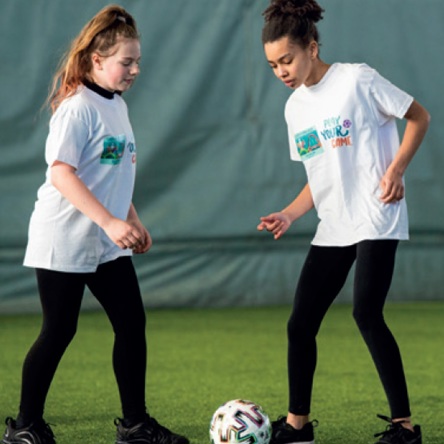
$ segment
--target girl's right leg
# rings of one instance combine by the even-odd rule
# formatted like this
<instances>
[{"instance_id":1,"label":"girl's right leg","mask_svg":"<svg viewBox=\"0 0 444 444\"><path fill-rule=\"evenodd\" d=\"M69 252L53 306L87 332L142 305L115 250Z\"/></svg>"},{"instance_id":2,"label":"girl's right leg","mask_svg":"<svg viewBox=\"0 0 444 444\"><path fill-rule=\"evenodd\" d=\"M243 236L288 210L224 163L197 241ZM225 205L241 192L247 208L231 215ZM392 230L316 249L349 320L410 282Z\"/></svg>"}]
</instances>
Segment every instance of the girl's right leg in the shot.
<instances>
[{"instance_id":1,"label":"girl's right leg","mask_svg":"<svg viewBox=\"0 0 444 444\"><path fill-rule=\"evenodd\" d=\"M145 392L147 357L146 332L146 317L137 277L132 261L130 257L121 257L117 259L100 265L95 274L89 277L87 284L91 291L104 308L112 325L115 336L113 351L113 366L119 390L124 418L127 423L137 424L146 418L147 410L145 400Z\"/></svg>"},{"instance_id":2,"label":"girl's right leg","mask_svg":"<svg viewBox=\"0 0 444 444\"><path fill-rule=\"evenodd\" d=\"M317 360L317 354L316 337L325 314L343 286L356 256L356 245L346 247L327 247L311 246L301 273L296 291L293 308L288 324L288 367L289 389L289 416L286 420L295 427L300 428L307 421L310 410L313 378ZM304 418L303 422L296 422Z\"/></svg>"},{"instance_id":3,"label":"girl's right leg","mask_svg":"<svg viewBox=\"0 0 444 444\"><path fill-rule=\"evenodd\" d=\"M84 290L84 275L76 273L65 273L41 269L37 269L36 274L43 314L43 324L40 334L26 356L23 366L20 411L17 420L17 428L25 427L32 423L42 421L46 397L58 365L67 347L74 336L77 328L77 322Z\"/></svg>"}]
</instances>

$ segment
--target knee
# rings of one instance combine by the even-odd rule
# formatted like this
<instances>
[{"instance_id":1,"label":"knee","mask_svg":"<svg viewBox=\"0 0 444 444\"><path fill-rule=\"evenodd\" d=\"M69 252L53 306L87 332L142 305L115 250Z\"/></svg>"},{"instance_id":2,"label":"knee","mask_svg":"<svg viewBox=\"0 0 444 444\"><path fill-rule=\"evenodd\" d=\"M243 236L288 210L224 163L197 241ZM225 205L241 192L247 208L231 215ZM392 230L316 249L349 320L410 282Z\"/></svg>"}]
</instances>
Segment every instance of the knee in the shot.
<instances>
[{"instance_id":1,"label":"knee","mask_svg":"<svg viewBox=\"0 0 444 444\"><path fill-rule=\"evenodd\" d=\"M120 338L124 340L131 341L135 341L146 340L146 319L144 313L139 315L131 317L131 322L119 322L114 325L114 331L116 338Z\"/></svg>"},{"instance_id":2,"label":"knee","mask_svg":"<svg viewBox=\"0 0 444 444\"><path fill-rule=\"evenodd\" d=\"M353 317L360 331L368 331L379 327L379 326L384 324L384 320L382 312L378 312L367 309L363 309L355 308L353 311Z\"/></svg>"},{"instance_id":3,"label":"knee","mask_svg":"<svg viewBox=\"0 0 444 444\"><path fill-rule=\"evenodd\" d=\"M57 323L47 324L43 326L40 336L41 340L45 341L52 344L53 346L63 350L68 346L74 337L77 331L77 324L72 324L59 322Z\"/></svg>"},{"instance_id":4,"label":"knee","mask_svg":"<svg viewBox=\"0 0 444 444\"><path fill-rule=\"evenodd\" d=\"M302 317L293 314L290 318L287 324L287 337L290 342L297 340L299 342L303 342L316 336L316 332L313 329L313 325L309 325Z\"/></svg>"},{"instance_id":5,"label":"knee","mask_svg":"<svg viewBox=\"0 0 444 444\"><path fill-rule=\"evenodd\" d=\"M133 342L146 342L146 333L145 328L142 328L142 326L134 327L136 326L127 326L126 328L115 332L115 336L126 341Z\"/></svg>"}]
</instances>

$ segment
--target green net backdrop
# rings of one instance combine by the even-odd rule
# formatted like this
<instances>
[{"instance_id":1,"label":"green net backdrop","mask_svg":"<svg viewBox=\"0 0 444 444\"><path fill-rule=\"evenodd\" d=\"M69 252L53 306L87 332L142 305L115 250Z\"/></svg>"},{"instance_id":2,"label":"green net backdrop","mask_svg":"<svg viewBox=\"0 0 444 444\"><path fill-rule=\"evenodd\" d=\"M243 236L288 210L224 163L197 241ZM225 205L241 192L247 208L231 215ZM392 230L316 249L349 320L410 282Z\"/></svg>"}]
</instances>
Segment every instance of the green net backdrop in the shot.
<instances>
[{"instance_id":1,"label":"green net backdrop","mask_svg":"<svg viewBox=\"0 0 444 444\"><path fill-rule=\"evenodd\" d=\"M128 0L119 2L135 16L142 34L141 74L132 90L126 94L138 149L138 174L134 201L142 220L150 230L155 244L149 254L134 258L146 306L159 307L285 304L292 300L294 287L317 222L315 213L308 214L278 243L256 229L259 216L278 210L290 202L306 181L302 165L290 161L283 111L290 90L276 80L266 63L260 37L266 0ZM327 62L365 62L418 99L432 113L432 125L424 143L407 172L407 191L411 228L411 241L400 245L391 298L402 300L443 298L444 218L442 195L444 188L444 152L440 145L444 118L442 106L444 24L444 3L440 0L324 0L325 18L319 25L322 43L321 56ZM0 70L2 105L0 112L1 155L0 172L0 313L38 310L39 305L33 270L22 267L29 217L45 171L44 148L49 116L42 108L58 60L84 24L107 3L101 0L0 0ZM347 302L351 297L351 276L338 300ZM95 307L95 302L87 295L83 307Z\"/></svg>"}]
</instances>

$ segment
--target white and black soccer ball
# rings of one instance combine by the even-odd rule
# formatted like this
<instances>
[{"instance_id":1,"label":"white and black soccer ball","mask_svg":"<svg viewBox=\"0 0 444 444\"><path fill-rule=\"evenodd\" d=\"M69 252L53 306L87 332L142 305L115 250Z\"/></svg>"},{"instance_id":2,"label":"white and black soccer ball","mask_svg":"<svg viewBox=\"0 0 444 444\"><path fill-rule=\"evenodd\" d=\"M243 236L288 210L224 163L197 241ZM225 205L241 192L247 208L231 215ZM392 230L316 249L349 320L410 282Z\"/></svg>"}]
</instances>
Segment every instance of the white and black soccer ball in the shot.
<instances>
[{"instance_id":1,"label":"white and black soccer ball","mask_svg":"<svg viewBox=\"0 0 444 444\"><path fill-rule=\"evenodd\" d=\"M227 402L218 408L213 415L210 425L210 440L211 444L268 444L271 437L271 424L268 416L259 405L247 400L236 399Z\"/></svg>"}]
</instances>

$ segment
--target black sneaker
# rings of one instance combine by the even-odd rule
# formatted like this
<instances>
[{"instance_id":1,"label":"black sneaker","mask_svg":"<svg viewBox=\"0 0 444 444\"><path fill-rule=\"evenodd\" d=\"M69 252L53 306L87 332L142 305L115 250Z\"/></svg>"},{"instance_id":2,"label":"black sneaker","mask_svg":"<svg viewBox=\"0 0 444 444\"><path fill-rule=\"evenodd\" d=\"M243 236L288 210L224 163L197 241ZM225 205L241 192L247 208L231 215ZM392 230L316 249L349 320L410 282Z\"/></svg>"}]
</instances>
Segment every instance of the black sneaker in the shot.
<instances>
[{"instance_id":1,"label":"black sneaker","mask_svg":"<svg viewBox=\"0 0 444 444\"><path fill-rule=\"evenodd\" d=\"M117 427L116 444L189 444L189 441L186 437L175 434L165 427L161 426L154 418L150 417L147 420L132 427L125 427L123 421L119 419L114 420Z\"/></svg>"},{"instance_id":2,"label":"black sneaker","mask_svg":"<svg viewBox=\"0 0 444 444\"><path fill-rule=\"evenodd\" d=\"M1 442L3 444L56 444L54 435L49 425L42 421L37 423L33 423L27 427L16 429L16 422L11 417L7 417L5 422L7 426L5 433Z\"/></svg>"},{"instance_id":3,"label":"black sneaker","mask_svg":"<svg viewBox=\"0 0 444 444\"><path fill-rule=\"evenodd\" d=\"M318 421L316 420L309 422L300 430L296 429L286 422L286 417L282 417L272 423L272 436L269 444L315 444L313 428L318 425Z\"/></svg>"},{"instance_id":4,"label":"black sneaker","mask_svg":"<svg viewBox=\"0 0 444 444\"><path fill-rule=\"evenodd\" d=\"M380 418L390 423L389 424L384 432L378 433L373 436L380 437L378 441L374 444L422 444L421 430L419 425L414 425L414 432L407 429L402 426L402 421L394 423L391 418L381 415L376 415Z\"/></svg>"}]
</instances>

